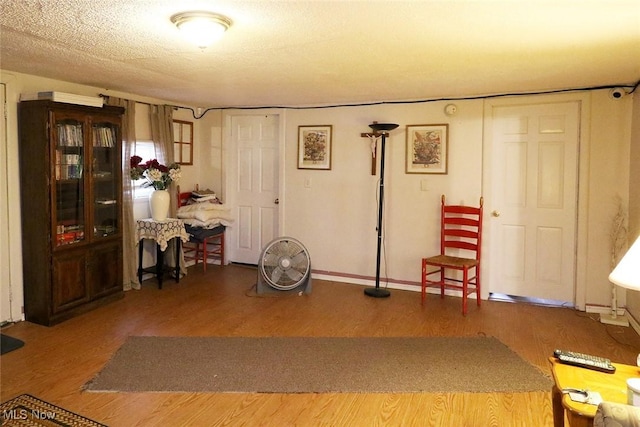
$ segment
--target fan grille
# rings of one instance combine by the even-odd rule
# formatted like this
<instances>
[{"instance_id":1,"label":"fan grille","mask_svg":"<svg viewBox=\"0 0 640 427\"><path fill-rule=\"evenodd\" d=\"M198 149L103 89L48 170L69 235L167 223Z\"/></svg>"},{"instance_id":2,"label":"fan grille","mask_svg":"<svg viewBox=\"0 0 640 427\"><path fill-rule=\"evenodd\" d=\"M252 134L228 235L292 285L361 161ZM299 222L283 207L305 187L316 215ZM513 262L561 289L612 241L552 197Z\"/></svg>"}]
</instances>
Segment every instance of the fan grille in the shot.
<instances>
[{"instance_id":1,"label":"fan grille","mask_svg":"<svg viewBox=\"0 0 640 427\"><path fill-rule=\"evenodd\" d=\"M299 242L293 239L284 238L271 242L263 251L261 266L263 278L275 289L284 290L290 290L298 286L303 279L309 274L310 264L310 257L305 247Z\"/></svg>"}]
</instances>

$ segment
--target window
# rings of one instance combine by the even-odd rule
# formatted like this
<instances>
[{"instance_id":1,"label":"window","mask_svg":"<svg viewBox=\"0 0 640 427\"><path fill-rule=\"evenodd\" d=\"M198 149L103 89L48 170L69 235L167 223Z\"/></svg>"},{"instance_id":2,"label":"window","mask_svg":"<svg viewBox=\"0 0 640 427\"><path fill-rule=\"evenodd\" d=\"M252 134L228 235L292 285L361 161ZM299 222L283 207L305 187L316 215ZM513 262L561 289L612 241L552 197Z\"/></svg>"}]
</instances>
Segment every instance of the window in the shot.
<instances>
[{"instance_id":1,"label":"window","mask_svg":"<svg viewBox=\"0 0 640 427\"><path fill-rule=\"evenodd\" d=\"M193 122L178 120L173 120L174 146L174 156L176 163L183 165L193 165Z\"/></svg>"},{"instance_id":2,"label":"window","mask_svg":"<svg viewBox=\"0 0 640 427\"><path fill-rule=\"evenodd\" d=\"M142 163L157 158L155 147L153 141L137 141L135 145L135 150L133 154L142 157ZM133 181L134 199L144 198L147 199L153 190L153 187L145 187L142 185L148 182L144 179Z\"/></svg>"}]
</instances>

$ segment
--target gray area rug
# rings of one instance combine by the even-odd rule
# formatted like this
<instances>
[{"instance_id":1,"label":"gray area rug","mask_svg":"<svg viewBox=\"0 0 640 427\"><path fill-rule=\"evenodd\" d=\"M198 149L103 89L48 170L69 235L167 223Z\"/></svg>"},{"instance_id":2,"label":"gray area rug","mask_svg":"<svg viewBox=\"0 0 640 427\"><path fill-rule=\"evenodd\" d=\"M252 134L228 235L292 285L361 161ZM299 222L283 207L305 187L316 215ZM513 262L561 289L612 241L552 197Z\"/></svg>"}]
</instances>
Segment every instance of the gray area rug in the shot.
<instances>
[{"instance_id":1,"label":"gray area rug","mask_svg":"<svg viewBox=\"0 0 640 427\"><path fill-rule=\"evenodd\" d=\"M84 387L88 391L133 392L220 392L295 393L351 392L362 393L391 392L520 392L550 390L552 381L535 367L525 361L497 339L481 337L372 338L253 337L130 337L98 375Z\"/></svg>"}]
</instances>

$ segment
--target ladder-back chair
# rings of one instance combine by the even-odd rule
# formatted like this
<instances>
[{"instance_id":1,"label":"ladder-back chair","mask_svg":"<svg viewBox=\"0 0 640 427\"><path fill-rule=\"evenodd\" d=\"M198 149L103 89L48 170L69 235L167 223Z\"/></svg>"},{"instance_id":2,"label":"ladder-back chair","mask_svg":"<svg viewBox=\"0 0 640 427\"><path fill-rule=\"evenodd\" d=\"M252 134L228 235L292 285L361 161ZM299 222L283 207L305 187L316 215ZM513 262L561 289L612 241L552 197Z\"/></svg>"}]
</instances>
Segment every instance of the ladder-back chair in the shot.
<instances>
[{"instance_id":1,"label":"ladder-back chair","mask_svg":"<svg viewBox=\"0 0 640 427\"><path fill-rule=\"evenodd\" d=\"M481 305L480 263L481 259L482 228L483 214L483 200L481 196L479 207L474 207L458 205L445 205L445 195L441 196L441 219L440 254L435 256L422 259L422 305L425 300L427 287L439 287L442 299L445 294L445 289L454 289L462 291L463 306L462 310L464 316L467 312L467 296L475 292L478 306ZM430 279L431 275L436 275L440 279ZM452 277L452 272L462 272L457 274Z\"/></svg>"},{"instance_id":2,"label":"ladder-back chair","mask_svg":"<svg viewBox=\"0 0 640 427\"><path fill-rule=\"evenodd\" d=\"M197 266L199 260L203 260L203 271L206 272L208 260L219 260L221 266L225 266L225 227L220 225L212 229L208 229L200 227L195 227L185 224L186 231L190 234L189 242L183 243L183 252L185 261L194 259ZM192 196L192 192L180 192L180 187L177 186L178 207L184 206L188 203Z\"/></svg>"}]
</instances>

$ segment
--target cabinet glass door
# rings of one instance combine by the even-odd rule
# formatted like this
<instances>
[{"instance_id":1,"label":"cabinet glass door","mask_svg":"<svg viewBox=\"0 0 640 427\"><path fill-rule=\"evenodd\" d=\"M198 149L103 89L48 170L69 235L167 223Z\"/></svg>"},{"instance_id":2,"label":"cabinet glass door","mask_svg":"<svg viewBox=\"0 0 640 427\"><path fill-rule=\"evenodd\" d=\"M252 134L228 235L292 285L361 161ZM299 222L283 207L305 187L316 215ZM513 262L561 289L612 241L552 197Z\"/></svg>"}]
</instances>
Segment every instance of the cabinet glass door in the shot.
<instances>
[{"instance_id":1,"label":"cabinet glass door","mask_svg":"<svg viewBox=\"0 0 640 427\"><path fill-rule=\"evenodd\" d=\"M53 164L54 170L52 174L55 178L55 192L53 196L53 215L52 219L55 230L55 239L54 246L60 246L78 243L85 239L84 182L84 160L85 150L83 121L72 118L57 117L55 121L55 128L53 132L54 160Z\"/></svg>"},{"instance_id":2,"label":"cabinet glass door","mask_svg":"<svg viewBox=\"0 0 640 427\"><path fill-rule=\"evenodd\" d=\"M121 167L117 140L118 134L118 129L116 125L106 122L92 124L92 179L93 187L92 191L93 199L93 234L95 238L106 237L118 233L120 225L118 222L121 196L119 192L119 171Z\"/></svg>"}]
</instances>

